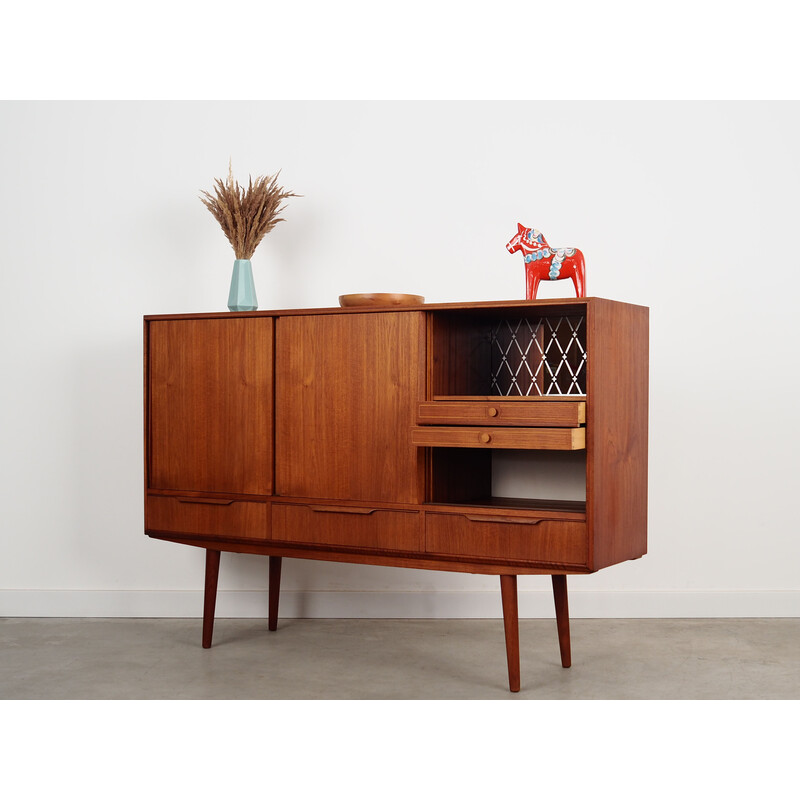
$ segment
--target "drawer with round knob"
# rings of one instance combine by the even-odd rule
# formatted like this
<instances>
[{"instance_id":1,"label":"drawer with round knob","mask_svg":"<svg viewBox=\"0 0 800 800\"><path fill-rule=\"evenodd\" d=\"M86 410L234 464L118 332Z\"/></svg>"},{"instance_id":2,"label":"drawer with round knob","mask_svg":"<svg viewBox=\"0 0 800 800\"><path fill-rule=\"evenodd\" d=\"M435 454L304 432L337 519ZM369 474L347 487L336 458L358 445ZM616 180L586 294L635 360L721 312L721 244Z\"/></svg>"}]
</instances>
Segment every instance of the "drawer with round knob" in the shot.
<instances>
[{"instance_id":1,"label":"drawer with round knob","mask_svg":"<svg viewBox=\"0 0 800 800\"><path fill-rule=\"evenodd\" d=\"M577 427L585 423L586 417L585 401L552 400L539 398L507 398L500 397L481 400L438 400L419 402L417 410L417 424L422 425L473 425L488 424L494 426L533 426L556 427Z\"/></svg>"},{"instance_id":2,"label":"drawer with round knob","mask_svg":"<svg viewBox=\"0 0 800 800\"><path fill-rule=\"evenodd\" d=\"M418 426L411 429L411 441L414 446L429 447L497 448L504 449L569 450L586 449L585 428L518 428Z\"/></svg>"}]
</instances>

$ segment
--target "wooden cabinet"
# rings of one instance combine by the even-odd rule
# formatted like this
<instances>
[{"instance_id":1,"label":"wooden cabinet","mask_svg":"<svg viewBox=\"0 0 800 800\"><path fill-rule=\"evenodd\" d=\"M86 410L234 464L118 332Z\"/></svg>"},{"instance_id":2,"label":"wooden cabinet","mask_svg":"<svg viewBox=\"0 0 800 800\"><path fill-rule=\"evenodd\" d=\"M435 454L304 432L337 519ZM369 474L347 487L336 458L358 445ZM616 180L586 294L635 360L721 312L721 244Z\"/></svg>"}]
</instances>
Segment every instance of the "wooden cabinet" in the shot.
<instances>
[{"instance_id":1,"label":"wooden cabinet","mask_svg":"<svg viewBox=\"0 0 800 800\"><path fill-rule=\"evenodd\" d=\"M562 666L570 665L566 574L587 574L646 553L647 506L648 309L596 298L437 305L379 309L320 309L145 317L145 529L149 536L207 549L203 645L211 646L220 551L262 553L270 558L269 629L276 629L282 557L290 557L500 575L511 691L519 690L516 574L552 574ZM553 472L567 470L569 491L554 488Z\"/></svg>"}]
</instances>

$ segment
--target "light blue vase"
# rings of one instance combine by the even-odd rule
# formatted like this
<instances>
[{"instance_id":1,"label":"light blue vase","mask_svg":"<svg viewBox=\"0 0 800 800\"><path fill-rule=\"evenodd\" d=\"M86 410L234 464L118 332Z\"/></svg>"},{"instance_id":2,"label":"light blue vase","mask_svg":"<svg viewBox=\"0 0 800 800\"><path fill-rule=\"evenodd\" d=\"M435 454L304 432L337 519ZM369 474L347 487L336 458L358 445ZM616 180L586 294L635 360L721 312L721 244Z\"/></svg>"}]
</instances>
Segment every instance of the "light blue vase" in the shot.
<instances>
[{"instance_id":1,"label":"light blue vase","mask_svg":"<svg viewBox=\"0 0 800 800\"><path fill-rule=\"evenodd\" d=\"M250 259L236 259L234 262L233 271L228 301L228 307L230 311L255 311L258 307Z\"/></svg>"}]
</instances>

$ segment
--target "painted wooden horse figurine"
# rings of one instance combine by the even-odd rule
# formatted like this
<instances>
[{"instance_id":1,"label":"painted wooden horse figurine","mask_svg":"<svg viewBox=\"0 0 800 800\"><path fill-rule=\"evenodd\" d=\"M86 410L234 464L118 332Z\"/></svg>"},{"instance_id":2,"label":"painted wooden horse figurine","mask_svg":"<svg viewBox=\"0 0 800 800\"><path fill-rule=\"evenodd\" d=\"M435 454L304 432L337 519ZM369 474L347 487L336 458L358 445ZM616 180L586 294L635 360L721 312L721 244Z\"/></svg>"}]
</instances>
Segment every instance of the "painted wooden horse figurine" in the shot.
<instances>
[{"instance_id":1,"label":"painted wooden horse figurine","mask_svg":"<svg viewBox=\"0 0 800 800\"><path fill-rule=\"evenodd\" d=\"M511 254L521 250L524 256L526 275L526 299L535 299L539 282L543 280L556 280L571 278L575 287L577 297L585 297L585 268L584 257L581 251L575 248L551 248L541 232L518 223L518 231L505 247Z\"/></svg>"}]
</instances>

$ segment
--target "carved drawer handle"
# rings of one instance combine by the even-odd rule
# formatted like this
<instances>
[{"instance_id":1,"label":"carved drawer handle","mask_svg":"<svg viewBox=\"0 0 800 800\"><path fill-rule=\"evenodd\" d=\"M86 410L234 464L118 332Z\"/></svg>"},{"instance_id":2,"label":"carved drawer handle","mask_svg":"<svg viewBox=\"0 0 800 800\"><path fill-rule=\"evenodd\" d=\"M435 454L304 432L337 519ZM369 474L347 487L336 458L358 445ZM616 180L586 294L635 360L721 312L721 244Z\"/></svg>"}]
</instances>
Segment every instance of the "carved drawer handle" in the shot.
<instances>
[{"instance_id":1,"label":"carved drawer handle","mask_svg":"<svg viewBox=\"0 0 800 800\"><path fill-rule=\"evenodd\" d=\"M529 519L523 518L512 518L496 516L464 515L469 520L475 522L484 522L495 523L514 524L535 525L547 521L559 521L552 518Z\"/></svg>"},{"instance_id":2,"label":"carved drawer handle","mask_svg":"<svg viewBox=\"0 0 800 800\"><path fill-rule=\"evenodd\" d=\"M373 508L351 507L342 507L320 506L313 505L308 506L312 511L322 513L339 513L352 514L369 515L378 510Z\"/></svg>"},{"instance_id":3,"label":"carved drawer handle","mask_svg":"<svg viewBox=\"0 0 800 800\"><path fill-rule=\"evenodd\" d=\"M485 433L481 433L479 438L482 443L487 443L491 442L491 437L492 439L491 434L483 432Z\"/></svg>"},{"instance_id":4,"label":"carved drawer handle","mask_svg":"<svg viewBox=\"0 0 800 800\"><path fill-rule=\"evenodd\" d=\"M180 503L198 504L217 505L230 505L235 501L215 498L177 498Z\"/></svg>"},{"instance_id":5,"label":"carved drawer handle","mask_svg":"<svg viewBox=\"0 0 800 800\"><path fill-rule=\"evenodd\" d=\"M498 409L494 407L489 407L487 410L488 416L492 417L496 417L498 414Z\"/></svg>"}]
</instances>

